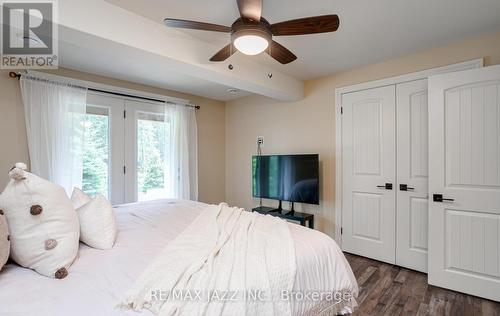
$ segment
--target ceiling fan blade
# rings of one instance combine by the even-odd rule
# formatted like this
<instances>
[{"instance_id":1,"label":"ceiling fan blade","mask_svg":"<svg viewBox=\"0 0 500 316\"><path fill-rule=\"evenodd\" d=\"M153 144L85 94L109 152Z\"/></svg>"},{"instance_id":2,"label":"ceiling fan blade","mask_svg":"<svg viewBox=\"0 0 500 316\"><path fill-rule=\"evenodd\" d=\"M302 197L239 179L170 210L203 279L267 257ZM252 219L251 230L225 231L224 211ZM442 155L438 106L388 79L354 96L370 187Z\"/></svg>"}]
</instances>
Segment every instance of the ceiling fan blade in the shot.
<instances>
[{"instance_id":1,"label":"ceiling fan blade","mask_svg":"<svg viewBox=\"0 0 500 316\"><path fill-rule=\"evenodd\" d=\"M168 18L164 18L164 22L166 26L176 28L182 28L200 30L208 31L223 32L229 33L231 31L231 27L220 25L202 22Z\"/></svg>"},{"instance_id":2,"label":"ceiling fan blade","mask_svg":"<svg viewBox=\"0 0 500 316\"><path fill-rule=\"evenodd\" d=\"M297 59L297 56L296 56L290 51L286 48L280 44L274 41L272 41L267 52L268 52L269 55L282 64L287 64Z\"/></svg>"},{"instance_id":3,"label":"ceiling fan blade","mask_svg":"<svg viewBox=\"0 0 500 316\"><path fill-rule=\"evenodd\" d=\"M340 23L339 19L337 15L325 15L323 16L310 17L287 21L282 22L271 25L271 31L274 36L304 35L309 34L332 32L336 31L338 28Z\"/></svg>"},{"instance_id":4,"label":"ceiling fan blade","mask_svg":"<svg viewBox=\"0 0 500 316\"><path fill-rule=\"evenodd\" d=\"M231 44L228 44L214 55L214 56L210 58L210 61L214 62L218 62L223 61L230 57L235 51Z\"/></svg>"},{"instance_id":5,"label":"ceiling fan blade","mask_svg":"<svg viewBox=\"0 0 500 316\"><path fill-rule=\"evenodd\" d=\"M262 12L262 0L237 0L238 7L241 17L244 18L250 19L256 21L260 21Z\"/></svg>"}]
</instances>

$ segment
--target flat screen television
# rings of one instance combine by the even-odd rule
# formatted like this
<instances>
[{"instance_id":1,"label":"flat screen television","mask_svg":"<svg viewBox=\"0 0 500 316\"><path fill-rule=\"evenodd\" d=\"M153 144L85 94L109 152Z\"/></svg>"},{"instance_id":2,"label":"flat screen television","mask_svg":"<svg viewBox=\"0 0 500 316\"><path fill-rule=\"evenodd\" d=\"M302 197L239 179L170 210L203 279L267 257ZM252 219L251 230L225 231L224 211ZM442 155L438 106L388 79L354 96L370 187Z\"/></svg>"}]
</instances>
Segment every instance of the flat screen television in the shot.
<instances>
[{"instance_id":1,"label":"flat screen television","mask_svg":"<svg viewBox=\"0 0 500 316\"><path fill-rule=\"evenodd\" d=\"M265 155L252 157L252 185L253 197L309 204L319 204L319 154L301 154L299 155Z\"/></svg>"}]
</instances>

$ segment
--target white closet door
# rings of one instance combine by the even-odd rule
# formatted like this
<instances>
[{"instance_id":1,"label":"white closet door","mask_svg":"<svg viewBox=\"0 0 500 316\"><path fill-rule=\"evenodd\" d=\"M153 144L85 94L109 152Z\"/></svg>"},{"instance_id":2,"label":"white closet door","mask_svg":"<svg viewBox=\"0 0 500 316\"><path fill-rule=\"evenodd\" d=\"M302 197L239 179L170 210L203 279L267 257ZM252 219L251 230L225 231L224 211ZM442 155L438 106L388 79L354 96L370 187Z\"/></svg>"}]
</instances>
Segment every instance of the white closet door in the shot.
<instances>
[{"instance_id":1,"label":"white closet door","mask_svg":"<svg viewBox=\"0 0 500 316\"><path fill-rule=\"evenodd\" d=\"M396 236L396 264L402 266L423 272L427 272L428 217L428 106L427 79L398 84L396 87L397 121L397 173Z\"/></svg>"},{"instance_id":2,"label":"white closet door","mask_svg":"<svg viewBox=\"0 0 500 316\"><path fill-rule=\"evenodd\" d=\"M345 251L395 264L395 188L390 186L395 186L396 161L395 138L395 85L345 94L342 97L343 114L342 118L343 178L342 221L342 246Z\"/></svg>"},{"instance_id":3,"label":"white closet door","mask_svg":"<svg viewBox=\"0 0 500 316\"><path fill-rule=\"evenodd\" d=\"M500 301L500 66L485 68L442 75L429 78L429 181L430 193L429 226L429 283L435 285L498 301Z\"/></svg>"}]
</instances>

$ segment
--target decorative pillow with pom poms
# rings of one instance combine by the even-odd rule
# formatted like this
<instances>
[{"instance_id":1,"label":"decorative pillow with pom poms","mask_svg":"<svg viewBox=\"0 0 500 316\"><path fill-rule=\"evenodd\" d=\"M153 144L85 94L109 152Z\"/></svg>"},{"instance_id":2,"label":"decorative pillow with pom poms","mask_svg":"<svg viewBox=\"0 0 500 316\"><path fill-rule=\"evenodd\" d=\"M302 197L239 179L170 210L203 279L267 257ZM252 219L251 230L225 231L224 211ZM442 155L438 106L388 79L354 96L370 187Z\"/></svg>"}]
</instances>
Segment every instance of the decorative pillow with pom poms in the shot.
<instances>
[{"instance_id":1,"label":"decorative pillow with pom poms","mask_svg":"<svg viewBox=\"0 0 500 316\"><path fill-rule=\"evenodd\" d=\"M26 171L26 164L18 163L9 172L10 181L0 197L0 208L3 212L9 226L10 234L11 251L10 256L15 262L24 267L33 269L39 273L46 276L61 279L68 275L68 269L77 256L79 244L79 224L77 215L74 211L71 201L67 196L65 190L59 185L52 183Z\"/></svg>"},{"instance_id":2,"label":"decorative pillow with pom poms","mask_svg":"<svg viewBox=\"0 0 500 316\"><path fill-rule=\"evenodd\" d=\"M0 208L0 271L7 261L9 257L10 249L10 241L9 230L7 224L6 218L4 212Z\"/></svg>"}]
</instances>

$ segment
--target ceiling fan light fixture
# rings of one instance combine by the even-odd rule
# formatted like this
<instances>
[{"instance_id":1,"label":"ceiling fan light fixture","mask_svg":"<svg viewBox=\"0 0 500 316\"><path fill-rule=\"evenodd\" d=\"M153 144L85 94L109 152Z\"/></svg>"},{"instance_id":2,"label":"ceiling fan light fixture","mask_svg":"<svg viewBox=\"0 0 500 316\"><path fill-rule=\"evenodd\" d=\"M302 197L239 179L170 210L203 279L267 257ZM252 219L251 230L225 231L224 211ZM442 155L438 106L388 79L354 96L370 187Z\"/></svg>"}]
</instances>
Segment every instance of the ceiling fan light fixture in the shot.
<instances>
[{"instance_id":1,"label":"ceiling fan light fixture","mask_svg":"<svg viewBox=\"0 0 500 316\"><path fill-rule=\"evenodd\" d=\"M231 34L231 42L215 53L210 59L211 62L221 62L226 60L234 54L236 50L247 55L256 55L265 51L274 59L282 64L287 64L293 62L298 57L285 47L273 40L273 36L280 36L303 35L334 32L338 29L340 23L338 15L333 14L308 17L302 18L271 24L262 16L262 12L263 0L236 0L240 16L230 27L228 26L196 21L171 18L165 18L164 22L166 26L170 27L229 33ZM230 64L228 69L232 69Z\"/></svg>"},{"instance_id":2,"label":"ceiling fan light fixture","mask_svg":"<svg viewBox=\"0 0 500 316\"><path fill-rule=\"evenodd\" d=\"M246 55L256 55L262 53L268 48L272 41L272 35L270 31L270 27L267 21L258 22L241 19L238 19L232 26L232 30L231 37L233 45L237 50Z\"/></svg>"},{"instance_id":3,"label":"ceiling fan light fixture","mask_svg":"<svg viewBox=\"0 0 500 316\"><path fill-rule=\"evenodd\" d=\"M234 43L233 43L237 50L244 54L249 55L255 55L259 54L263 52L267 49L269 45L269 41L265 38L258 35L254 35L249 34L234 38Z\"/></svg>"}]
</instances>

